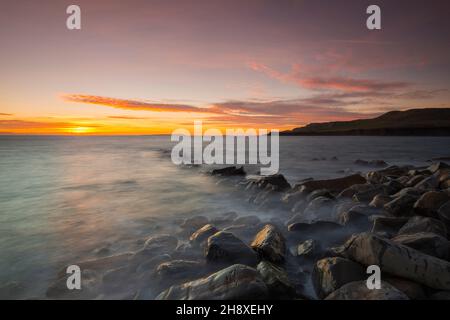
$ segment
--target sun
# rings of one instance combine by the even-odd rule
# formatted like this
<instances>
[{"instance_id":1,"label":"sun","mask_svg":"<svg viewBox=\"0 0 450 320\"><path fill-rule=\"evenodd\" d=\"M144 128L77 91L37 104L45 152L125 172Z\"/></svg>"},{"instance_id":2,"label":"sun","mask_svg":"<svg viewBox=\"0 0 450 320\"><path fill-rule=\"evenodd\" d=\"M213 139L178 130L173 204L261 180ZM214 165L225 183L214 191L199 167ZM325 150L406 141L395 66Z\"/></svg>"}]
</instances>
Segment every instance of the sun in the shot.
<instances>
[{"instance_id":1,"label":"sun","mask_svg":"<svg viewBox=\"0 0 450 320\"><path fill-rule=\"evenodd\" d=\"M80 134L89 133L93 131L92 128L88 127L77 126L79 127L75 127L68 129L68 132L75 134Z\"/></svg>"}]
</instances>

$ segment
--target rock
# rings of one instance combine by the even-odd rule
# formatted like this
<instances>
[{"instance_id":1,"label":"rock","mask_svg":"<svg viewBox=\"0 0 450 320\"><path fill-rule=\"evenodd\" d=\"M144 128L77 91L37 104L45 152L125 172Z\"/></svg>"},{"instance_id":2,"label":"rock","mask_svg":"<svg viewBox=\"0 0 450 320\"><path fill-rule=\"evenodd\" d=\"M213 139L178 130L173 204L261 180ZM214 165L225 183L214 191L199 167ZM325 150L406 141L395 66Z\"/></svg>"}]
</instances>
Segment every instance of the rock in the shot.
<instances>
[{"instance_id":1,"label":"rock","mask_svg":"<svg viewBox=\"0 0 450 320\"><path fill-rule=\"evenodd\" d=\"M447 230L445 224L441 221L436 219L425 217L415 216L410 218L406 224L400 229L398 233L399 235L406 234L412 234L422 232L429 232L434 233L446 238L447 236Z\"/></svg>"},{"instance_id":2,"label":"rock","mask_svg":"<svg viewBox=\"0 0 450 320\"><path fill-rule=\"evenodd\" d=\"M362 233L351 237L340 250L341 255L347 258L360 263L366 266L373 265L378 265L381 269L385 273L404 278L423 284L428 287L440 290L450 290L450 263L432 256L427 255L408 247L380 237L370 233Z\"/></svg>"},{"instance_id":3,"label":"rock","mask_svg":"<svg viewBox=\"0 0 450 320\"><path fill-rule=\"evenodd\" d=\"M415 189L416 189L421 192L430 191L436 190L439 186L439 180L435 177L431 176L431 177L426 178L420 182L416 185L415 184Z\"/></svg>"},{"instance_id":4,"label":"rock","mask_svg":"<svg viewBox=\"0 0 450 320\"><path fill-rule=\"evenodd\" d=\"M326 180L317 180L309 181L305 182L295 187L298 188L302 186L310 192L320 189L327 189L336 192L340 192L349 187L355 184L362 184L366 183L366 179L358 174L353 175L341 178Z\"/></svg>"},{"instance_id":5,"label":"rock","mask_svg":"<svg viewBox=\"0 0 450 320\"><path fill-rule=\"evenodd\" d=\"M404 188L392 196L393 198L397 198L406 195L415 196L413 197L419 198L421 194L418 190L412 187L406 187L408 188Z\"/></svg>"},{"instance_id":6,"label":"rock","mask_svg":"<svg viewBox=\"0 0 450 320\"><path fill-rule=\"evenodd\" d=\"M416 214L420 215L424 215L433 217L437 217L437 212L441 206L449 200L449 196L444 192L430 191L423 194L416 202L413 207Z\"/></svg>"},{"instance_id":7,"label":"rock","mask_svg":"<svg viewBox=\"0 0 450 320\"><path fill-rule=\"evenodd\" d=\"M203 267L201 263L197 261L181 260L173 260L159 264L156 270L156 275L160 281L172 281L180 279L189 280L196 278L200 275Z\"/></svg>"},{"instance_id":8,"label":"rock","mask_svg":"<svg viewBox=\"0 0 450 320\"><path fill-rule=\"evenodd\" d=\"M373 290L368 289L365 281L354 281L346 284L334 292L329 295L325 300L409 300L408 296L387 282L381 280L381 289Z\"/></svg>"},{"instance_id":9,"label":"rock","mask_svg":"<svg viewBox=\"0 0 450 320\"><path fill-rule=\"evenodd\" d=\"M333 219L332 212L333 214L333 209L336 203L335 201L327 197L319 196L310 202L304 211L302 215L303 219L310 222L318 220L329 220Z\"/></svg>"},{"instance_id":10,"label":"rock","mask_svg":"<svg viewBox=\"0 0 450 320\"><path fill-rule=\"evenodd\" d=\"M372 200L369 204L370 206L378 208L383 208L385 204L393 200L390 196L385 195L381 194L377 194Z\"/></svg>"},{"instance_id":11,"label":"rock","mask_svg":"<svg viewBox=\"0 0 450 320\"><path fill-rule=\"evenodd\" d=\"M415 175L407 181L405 185L408 187L413 187L425 179L427 177L424 175Z\"/></svg>"},{"instance_id":12,"label":"rock","mask_svg":"<svg viewBox=\"0 0 450 320\"><path fill-rule=\"evenodd\" d=\"M206 244L206 241L203 241L203 242L199 244L195 244L191 242L183 242L179 244L175 250L172 255L178 259L187 260L196 260L203 259L204 255L203 250Z\"/></svg>"},{"instance_id":13,"label":"rock","mask_svg":"<svg viewBox=\"0 0 450 320\"><path fill-rule=\"evenodd\" d=\"M450 165L447 164L443 162L438 162L429 166L427 169L431 174L433 174L440 170L445 169L450 169Z\"/></svg>"},{"instance_id":14,"label":"rock","mask_svg":"<svg viewBox=\"0 0 450 320\"><path fill-rule=\"evenodd\" d=\"M251 215L247 216L242 216L237 218L233 221L233 225L257 225L262 221L255 215Z\"/></svg>"},{"instance_id":15,"label":"rock","mask_svg":"<svg viewBox=\"0 0 450 320\"><path fill-rule=\"evenodd\" d=\"M199 229L191 235L189 240L195 245L199 245L206 241L209 237L218 232L219 230L212 225L208 224Z\"/></svg>"},{"instance_id":16,"label":"rock","mask_svg":"<svg viewBox=\"0 0 450 320\"><path fill-rule=\"evenodd\" d=\"M162 263L165 262L172 260L172 259L171 255L167 254L163 254L150 258L136 266L136 272L139 273L144 273L149 272L147 273L152 273L157 266Z\"/></svg>"},{"instance_id":17,"label":"rock","mask_svg":"<svg viewBox=\"0 0 450 320\"><path fill-rule=\"evenodd\" d=\"M208 220L206 217L202 216L196 216L189 218L185 219L183 223L181 224L181 228L186 230L192 230L192 232L193 232L198 229L207 224L208 224Z\"/></svg>"},{"instance_id":18,"label":"rock","mask_svg":"<svg viewBox=\"0 0 450 320\"><path fill-rule=\"evenodd\" d=\"M400 291L407 295L409 299L414 300L423 300L427 297L423 288L420 284L413 282L409 280L403 279L402 278L385 276L383 279L386 283L387 282L393 286Z\"/></svg>"},{"instance_id":19,"label":"rock","mask_svg":"<svg viewBox=\"0 0 450 320\"><path fill-rule=\"evenodd\" d=\"M356 192L353 196L353 201L366 203L371 201L375 196L381 193L382 194L386 194L385 187L381 186L376 187L369 190Z\"/></svg>"},{"instance_id":20,"label":"rock","mask_svg":"<svg viewBox=\"0 0 450 320\"><path fill-rule=\"evenodd\" d=\"M211 171L212 176L213 175L226 176L241 176L246 174L243 167L241 166L242 167L230 166L232 167L227 167L219 169L215 169Z\"/></svg>"},{"instance_id":21,"label":"rock","mask_svg":"<svg viewBox=\"0 0 450 320\"><path fill-rule=\"evenodd\" d=\"M223 229L223 231L231 233L246 243L250 243L254 238L259 231L261 227L261 224L253 225L247 225L243 224L241 225L232 225Z\"/></svg>"},{"instance_id":22,"label":"rock","mask_svg":"<svg viewBox=\"0 0 450 320\"><path fill-rule=\"evenodd\" d=\"M251 242L251 247L255 250L262 259L275 263L282 263L285 259L285 254L286 250L285 239L281 233L275 226L271 225L266 225L256 236L252 243Z\"/></svg>"},{"instance_id":23,"label":"rock","mask_svg":"<svg viewBox=\"0 0 450 320\"><path fill-rule=\"evenodd\" d=\"M162 234L164 235L153 236L149 238L145 241L143 250L149 254L156 255L173 252L178 244L178 239L172 235Z\"/></svg>"},{"instance_id":24,"label":"rock","mask_svg":"<svg viewBox=\"0 0 450 320\"><path fill-rule=\"evenodd\" d=\"M389 202L385 204L384 209L394 216L411 216L414 214L413 209L414 203L416 202L417 198L418 197L406 194L401 196L400 196Z\"/></svg>"},{"instance_id":25,"label":"rock","mask_svg":"<svg viewBox=\"0 0 450 320\"><path fill-rule=\"evenodd\" d=\"M334 196L326 189L318 189L320 190L315 190L309 194L308 195L306 199L307 203L309 203L315 199L320 197L324 197L330 199L334 199Z\"/></svg>"},{"instance_id":26,"label":"rock","mask_svg":"<svg viewBox=\"0 0 450 320\"><path fill-rule=\"evenodd\" d=\"M211 218L210 222L212 225L221 226L229 224L238 216L236 212L229 212L222 214L213 218Z\"/></svg>"},{"instance_id":27,"label":"rock","mask_svg":"<svg viewBox=\"0 0 450 320\"><path fill-rule=\"evenodd\" d=\"M258 188L263 189L268 187L273 190L279 192L288 191L286 190L292 189L290 185L282 174L275 174L277 175L265 176L247 176L247 180L258 187Z\"/></svg>"},{"instance_id":28,"label":"rock","mask_svg":"<svg viewBox=\"0 0 450 320\"><path fill-rule=\"evenodd\" d=\"M341 225L337 223L329 221L315 221L317 222L309 223L296 223L288 226L288 230L292 232L297 232L305 234L331 232L337 231L342 229Z\"/></svg>"},{"instance_id":29,"label":"rock","mask_svg":"<svg viewBox=\"0 0 450 320\"><path fill-rule=\"evenodd\" d=\"M317 295L321 300L347 283L354 281L364 280L367 276L363 267L359 264L344 258L334 257L332 258L325 258L318 261L317 262L314 268L312 276L314 288Z\"/></svg>"},{"instance_id":30,"label":"rock","mask_svg":"<svg viewBox=\"0 0 450 320\"><path fill-rule=\"evenodd\" d=\"M418 232L420 233L408 234L402 234L397 236L391 239L396 243L401 244L417 250L421 252L444 260L448 260L450 256L450 242L445 238L439 235L433 233L427 232Z\"/></svg>"},{"instance_id":31,"label":"rock","mask_svg":"<svg viewBox=\"0 0 450 320\"><path fill-rule=\"evenodd\" d=\"M245 265L236 264L215 273L210 276L176 286L173 286L159 294L156 298L158 300L247 300L264 299L268 298L268 290L258 271Z\"/></svg>"},{"instance_id":32,"label":"rock","mask_svg":"<svg viewBox=\"0 0 450 320\"><path fill-rule=\"evenodd\" d=\"M442 221L448 226L450 227L450 201L449 201L444 204L438 209L438 216L440 219ZM448 230L450 230L449 228Z\"/></svg>"},{"instance_id":33,"label":"rock","mask_svg":"<svg viewBox=\"0 0 450 320\"><path fill-rule=\"evenodd\" d=\"M223 264L231 264L240 263L252 266L256 266L257 260L257 254L247 245L231 233L222 231L221 231L208 238L206 253L206 258L208 262L213 262Z\"/></svg>"},{"instance_id":34,"label":"rock","mask_svg":"<svg viewBox=\"0 0 450 320\"><path fill-rule=\"evenodd\" d=\"M269 291L271 298L278 299L287 299L291 298L295 295L296 291L289 279L288 275L286 271L280 267L267 261L262 261L258 264L257 269L261 276Z\"/></svg>"},{"instance_id":35,"label":"rock","mask_svg":"<svg viewBox=\"0 0 450 320\"><path fill-rule=\"evenodd\" d=\"M377 184L383 183L388 181L388 178L384 175L377 171L371 171L372 172L368 172L366 175L367 180L372 183Z\"/></svg>"},{"instance_id":36,"label":"rock","mask_svg":"<svg viewBox=\"0 0 450 320\"><path fill-rule=\"evenodd\" d=\"M370 227L370 223L366 214L354 208L351 209L343 213L339 218L339 223L345 226L357 226L365 230Z\"/></svg>"},{"instance_id":37,"label":"rock","mask_svg":"<svg viewBox=\"0 0 450 320\"><path fill-rule=\"evenodd\" d=\"M396 235L403 225L407 224L405 223L409 220L408 218L394 217L388 217L379 216L375 217L372 217L373 225L371 232L374 233L384 233L388 235L388 237L392 237L392 236Z\"/></svg>"},{"instance_id":38,"label":"rock","mask_svg":"<svg viewBox=\"0 0 450 320\"><path fill-rule=\"evenodd\" d=\"M294 255L299 257L308 258L312 258L316 257L320 248L319 244L316 240L310 239L303 242L302 242L295 247L295 250Z\"/></svg>"}]
</instances>

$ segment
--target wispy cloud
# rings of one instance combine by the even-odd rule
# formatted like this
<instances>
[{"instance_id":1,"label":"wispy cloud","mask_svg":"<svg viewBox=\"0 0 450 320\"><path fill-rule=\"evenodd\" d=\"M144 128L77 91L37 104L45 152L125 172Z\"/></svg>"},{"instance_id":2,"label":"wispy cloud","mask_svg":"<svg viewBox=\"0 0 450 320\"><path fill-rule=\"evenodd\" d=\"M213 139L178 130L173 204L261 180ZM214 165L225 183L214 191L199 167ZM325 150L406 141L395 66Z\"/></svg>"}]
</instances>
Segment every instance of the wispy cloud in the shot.
<instances>
[{"instance_id":1,"label":"wispy cloud","mask_svg":"<svg viewBox=\"0 0 450 320\"><path fill-rule=\"evenodd\" d=\"M14 114L6 113L0 113L0 116L11 116Z\"/></svg>"},{"instance_id":2,"label":"wispy cloud","mask_svg":"<svg viewBox=\"0 0 450 320\"><path fill-rule=\"evenodd\" d=\"M292 83L307 89L317 90L321 90L325 89L342 91L347 92L353 92L357 91L361 92L380 91L388 91L407 88L412 84L405 82L396 82L382 81L367 79L360 79L342 76L311 76L307 70L303 70L301 65L295 64L289 72L281 72L265 65L254 62L249 64L250 68L256 71L264 73L270 77L286 83Z\"/></svg>"},{"instance_id":3,"label":"wispy cloud","mask_svg":"<svg viewBox=\"0 0 450 320\"><path fill-rule=\"evenodd\" d=\"M218 113L214 108L201 108L189 105L177 104L172 104L158 103L136 100L122 99L107 97L93 95L75 94L64 94L60 96L64 101L107 106L119 109L142 111L167 112L185 112L208 113Z\"/></svg>"}]
</instances>

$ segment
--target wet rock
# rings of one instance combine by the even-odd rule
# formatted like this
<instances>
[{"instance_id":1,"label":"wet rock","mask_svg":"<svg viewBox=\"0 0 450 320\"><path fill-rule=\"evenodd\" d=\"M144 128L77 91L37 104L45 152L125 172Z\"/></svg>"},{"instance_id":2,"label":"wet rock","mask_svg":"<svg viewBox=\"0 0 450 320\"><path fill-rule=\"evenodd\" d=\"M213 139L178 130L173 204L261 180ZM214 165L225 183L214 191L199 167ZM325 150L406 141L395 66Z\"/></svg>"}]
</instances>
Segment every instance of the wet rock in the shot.
<instances>
[{"instance_id":1,"label":"wet rock","mask_svg":"<svg viewBox=\"0 0 450 320\"><path fill-rule=\"evenodd\" d=\"M425 193L418 199L414 205L414 210L416 214L420 215L424 215L433 217L437 217L437 212L441 206L449 200L449 196L444 192L430 191Z\"/></svg>"},{"instance_id":2,"label":"wet rock","mask_svg":"<svg viewBox=\"0 0 450 320\"><path fill-rule=\"evenodd\" d=\"M184 220L180 227L183 229L193 232L198 229L207 224L208 224L208 218L207 218L204 216L193 216L195 217L188 218Z\"/></svg>"},{"instance_id":3,"label":"wet rock","mask_svg":"<svg viewBox=\"0 0 450 320\"><path fill-rule=\"evenodd\" d=\"M210 222L212 225L221 226L229 224L238 216L236 212L228 212L223 214L222 214L219 216L212 218L211 218Z\"/></svg>"},{"instance_id":4,"label":"wet rock","mask_svg":"<svg viewBox=\"0 0 450 320\"><path fill-rule=\"evenodd\" d=\"M369 204L370 206L378 208L384 208L384 205L393 200L391 197L383 194L377 194L372 200Z\"/></svg>"},{"instance_id":5,"label":"wet rock","mask_svg":"<svg viewBox=\"0 0 450 320\"><path fill-rule=\"evenodd\" d=\"M222 264L232 264L239 263L251 266L255 266L257 262L257 254L247 245L238 238L233 235L232 233L221 231L208 238L206 252L206 257L207 261Z\"/></svg>"},{"instance_id":6,"label":"wet rock","mask_svg":"<svg viewBox=\"0 0 450 320\"><path fill-rule=\"evenodd\" d=\"M192 234L189 239L191 243L195 244L196 245L200 245L204 242L211 236L219 231L219 230L212 225L211 224L207 224Z\"/></svg>"},{"instance_id":7,"label":"wet rock","mask_svg":"<svg viewBox=\"0 0 450 320\"><path fill-rule=\"evenodd\" d=\"M384 209L394 216L411 216L414 214L413 209L414 204L417 200L417 198L418 197L407 194L400 196L389 202L385 204Z\"/></svg>"},{"instance_id":8,"label":"wet rock","mask_svg":"<svg viewBox=\"0 0 450 320\"><path fill-rule=\"evenodd\" d=\"M144 250L149 252L150 254L154 255L166 253L170 253L177 247L178 243L178 239L175 237L170 235L164 234L163 235L153 236L147 239L144 244Z\"/></svg>"},{"instance_id":9,"label":"wet rock","mask_svg":"<svg viewBox=\"0 0 450 320\"><path fill-rule=\"evenodd\" d=\"M450 165L449 165L444 162L438 162L429 166L427 169L431 174L433 174L440 170L445 169L449 170L450 169Z\"/></svg>"},{"instance_id":10,"label":"wet rock","mask_svg":"<svg viewBox=\"0 0 450 320\"><path fill-rule=\"evenodd\" d=\"M413 187L425 179L427 177L424 175L415 175L407 181L405 185L408 187Z\"/></svg>"},{"instance_id":11,"label":"wet rock","mask_svg":"<svg viewBox=\"0 0 450 320\"><path fill-rule=\"evenodd\" d=\"M320 249L320 245L316 240L310 239L303 242L302 242L295 247L295 252L293 252L295 256L306 258L312 258L316 257L319 253Z\"/></svg>"},{"instance_id":12,"label":"wet rock","mask_svg":"<svg viewBox=\"0 0 450 320\"><path fill-rule=\"evenodd\" d=\"M381 289L373 290L368 289L365 281L354 281L346 284L334 292L329 295L325 300L409 300L408 296L387 282L381 280Z\"/></svg>"},{"instance_id":13,"label":"wet rock","mask_svg":"<svg viewBox=\"0 0 450 320\"><path fill-rule=\"evenodd\" d=\"M412 187L406 187L408 188L404 188L395 194L394 193L393 198L397 198L406 195L415 196L413 197L419 198L421 194L418 190Z\"/></svg>"},{"instance_id":14,"label":"wet rock","mask_svg":"<svg viewBox=\"0 0 450 320\"><path fill-rule=\"evenodd\" d=\"M384 186L378 186L369 190L356 192L353 196L353 201L358 202L366 203L371 201L375 196L381 193L382 194L387 194Z\"/></svg>"},{"instance_id":15,"label":"wet rock","mask_svg":"<svg viewBox=\"0 0 450 320\"><path fill-rule=\"evenodd\" d=\"M357 208L353 208L343 213L339 218L339 223L345 226L358 226L363 229L366 230L371 226L370 222L368 219L368 215L367 215L361 211L356 209Z\"/></svg>"},{"instance_id":16,"label":"wet rock","mask_svg":"<svg viewBox=\"0 0 450 320\"><path fill-rule=\"evenodd\" d=\"M426 295L423 286L415 282L408 280L396 277L391 277L387 276L389 277L383 277L383 281L387 282L393 286L400 291L407 295L409 299L414 300L421 300L426 299Z\"/></svg>"},{"instance_id":17,"label":"wet rock","mask_svg":"<svg viewBox=\"0 0 450 320\"><path fill-rule=\"evenodd\" d=\"M277 263L282 263L285 259L285 255L286 249L285 240L283 236L279 230L275 226L271 225L266 225L256 236L252 243L251 242L251 247L255 250L262 259L272 262Z\"/></svg>"},{"instance_id":18,"label":"wet rock","mask_svg":"<svg viewBox=\"0 0 450 320\"><path fill-rule=\"evenodd\" d=\"M158 300L227 300L264 299L268 298L268 290L258 271L245 265L236 264L215 273L205 278L200 279L182 284L183 285L173 286L159 294L156 298Z\"/></svg>"},{"instance_id":19,"label":"wet rock","mask_svg":"<svg viewBox=\"0 0 450 320\"><path fill-rule=\"evenodd\" d=\"M330 199L334 199L334 196L326 189L318 189L320 190L315 190L309 194L308 195L306 199L307 203L309 203L315 199L320 197L324 197Z\"/></svg>"},{"instance_id":20,"label":"wet rock","mask_svg":"<svg viewBox=\"0 0 450 320\"><path fill-rule=\"evenodd\" d=\"M213 175L226 176L245 176L246 173L245 172L243 167L241 166L242 167L230 166L232 167L227 167L219 169L215 169L211 171L212 176Z\"/></svg>"},{"instance_id":21,"label":"wet rock","mask_svg":"<svg viewBox=\"0 0 450 320\"><path fill-rule=\"evenodd\" d=\"M274 299L287 299L291 298L296 294L295 289L291 283L289 279L288 275L286 271L280 267L267 261L263 261L258 264L257 269L261 276L269 291L270 297Z\"/></svg>"},{"instance_id":22,"label":"wet rock","mask_svg":"<svg viewBox=\"0 0 450 320\"><path fill-rule=\"evenodd\" d=\"M310 202L304 211L302 215L305 221L326 220L333 220L332 212L333 214L333 209L336 203L335 201L327 197L319 196Z\"/></svg>"},{"instance_id":23,"label":"wet rock","mask_svg":"<svg viewBox=\"0 0 450 320\"><path fill-rule=\"evenodd\" d=\"M167 254L163 254L153 257L149 258L135 267L137 268L135 269L137 273L153 273L154 270L159 264L172 260L172 259L171 255Z\"/></svg>"},{"instance_id":24,"label":"wet rock","mask_svg":"<svg viewBox=\"0 0 450 320\"><path fill-rule=\"evenodd\" d=\"M256 225L260 223L262 221L255 215L249 215L247 216L243 216L236 218L233 222L234 225Z\"/></svg>"},{"instance_id":25,"label":"wet rock","mask_svg":"<svg viewBox=\"0 0 450 320\"><path fill-rule=\"evenodd\" d=\"M223 231L231 233L240 239L241 239L246 243L247 243L251 242L261 228L261 224L251 225L245 224L242 224L238 225L232 225L223 229Z\"/></svg>"},{"instance_id":26,"label":"wet rock","mask_svg":"<svg viewBox=\"0 0 450 320\"><path fill-rule=\"evenodd\" d=\"M398 233L399 235L406 234L413 234L421 232L429 232L434 233L446 238L447 234L447 230L445 224L441 221L436 219L425 217L415 216L410 218L406 224L400 229Z\"/></svg>"},{"instance_id":27,"label":"wet rock","mask_svg":"<svg viewBox=\"0 0 450 320\"><path fill-rule=\"evenodd\" d=\"M374 184L378 184L383 183L388 181L388 178L384 175L381 173L377 171L371 171L366 174L366 177L368 181Z\"/></svg>"},{"instance_id":28,"label":"wet rock","mask_svg":"<svg viewBox=\"0 0 450 320\"><path fill-rule=\"evenodd\" d=\"M341 178L326 180L315 180L306 182L300 185L310 192L320 189L327 189L334 192L340 192L345 189L355 184L362 184L366 183L366 179L358 174L353 175ZM297 189L301 186L296 186Z\"/></svg>"},{"instance_id":29,"label":"wet rock","mask_svg":"<svg viewBox=\"0 0 450 320\"><path fill-rule=\"evenodd\" d=\"M190 280L198 277L201 273L203 267L201 263L197 261L181 260L174 260L160 263L155 271L157 278L161 281L175 281L181 279L186 280Z\"/></svg>"},{"instance_id":30,"label":"wet rock","mask_svg":"<svg viewBox=\"0 0 450 320\"><path fill-rule=\"evenodd\" d=\"M421 192L430 191L436 190L439 186L439 180L435 177L431 176L431 177L426 178L417 184L414 188Z\"/></svg>"},{"instance_id":31,"label":"wet rock","mask_svg":"<svg viewBox=\"0 0 450 320\"><path fill-rule=\"evenodd\" d=\"M272 190L279 192L287 191L288 190L292 188L283 175L279 174L275 174L277 175L265 176L248 176L247 179L251 184L256 186L261 189L267 188L268 187Z\"/></svg>"},{"instance_id":32,"label":"wet rock","mask_svg":"<svg viewBox=\"0 0 450 320\"><path fill-rule=\"evenodd\" d=\"M325 258L317 261L312 274L313 284L316 294L321 300L347 283L365 279L367 276L363 267L359 264L344 258L335 257L331 258Z\"/></svg>"},{"instance_id":33,"label":"wet rock","mask_svg":"<svg viewBox=\"0 0 450 320\"><path fill-rule=\"evenodd\" d=\"M351 237L340 250L341 255L347 258L360 263L366 266L373 265L377 265L385 272L389 274L414 281L423 284L428 287L440 290L450 290L450 263L432 256L427 255L408 247L380 237L370 233L363 233ZM371 290L375 292L380 290Z\"/></svg>"},{"instance_id":34,"label":"wet rock","mask_svg":"<svg viewBox=\"0 0 450 320\"><path fill-rule=\"evenodd\" d=\"M292 232L296 232L305 234L309 234L327 232L332 232L337 231L342 229L341 225L337 223L329 221L315 221L317 222L309 223L296 223L288 226L288 230Z\"/></svg>"},{"instance_id":35,"label":"wet rock","mask_svg":"<svg viewBox=\"0 0 450 320\"><path fill-rule=\"evenodd\" d=\"M403 227L409 219L408 218L394 217L388 217L378 216L376 217L372 217L373 225L371 232L374 233L386 234L389 238L397 234L399 230Z\"/></svg>"},{"instance_id":36,"label":"wet rock","mask_svg":"<svg viewBox=\"0 0 450 320\"><path fill-rule=\"evenodd\" d=\"M390 195L395 194L404 188L404 185L401 183L395 180L391 180L382 184L383 190L385 194Z\"/></svg>"},{"instance_id":37,"label":"wet rock","mask_svg":"<svg viewBox=\"0 0 450 320\"><path fill-rule=\"evenodd\" d=\"M450 256L450 242L445 238L439 235L433 233L427 232L419 232L419 233L399 235L391 239L396 243L401 244L417 250L421 252L444 260L448 260Z\"/></svg>"}]
</instances>

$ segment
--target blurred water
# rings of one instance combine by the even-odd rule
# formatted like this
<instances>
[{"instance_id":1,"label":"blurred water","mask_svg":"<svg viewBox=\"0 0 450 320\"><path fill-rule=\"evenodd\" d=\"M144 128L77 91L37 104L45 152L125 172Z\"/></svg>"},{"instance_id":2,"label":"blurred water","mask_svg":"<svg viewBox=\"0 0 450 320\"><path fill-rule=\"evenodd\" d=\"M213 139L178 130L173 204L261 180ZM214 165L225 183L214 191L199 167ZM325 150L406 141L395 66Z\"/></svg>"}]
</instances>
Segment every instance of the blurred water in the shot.
<instances>
[{"instance_id":1,"label":"blurred water","mask_svg":"<svg viewBox=\"0 0 450 320\"><path fill-rule=\"evenodd\" d=\"M0 285L12 281L23 283L27 289L27 296L42 296L49 282L62 265L94 257L100 248L106 248L110 254L135 249L136 240L156 232L170 232L179 224L179 219L193 214L216 215L232 210L244 214L262 214L243 201L238 201L229 191L233 187L218 183L215 178L200 173L198 169L190 169L174 166L170 160L171 143L168 136L138 137L90 137L0 136ZM354 160L359 158L368 160L382 159L391 164L403 164L426 165L428 159L449 155L449 138L427 137L280 137L280 171L292 183L304 178L327 178L370 169L353 165ZM249 168L250 173L257 168Z\"/></svg>"}]
</instances>

